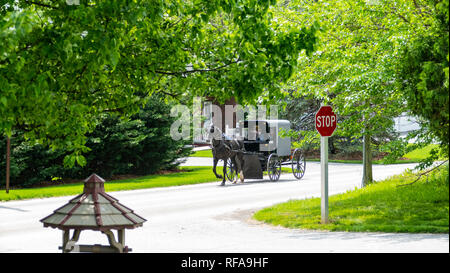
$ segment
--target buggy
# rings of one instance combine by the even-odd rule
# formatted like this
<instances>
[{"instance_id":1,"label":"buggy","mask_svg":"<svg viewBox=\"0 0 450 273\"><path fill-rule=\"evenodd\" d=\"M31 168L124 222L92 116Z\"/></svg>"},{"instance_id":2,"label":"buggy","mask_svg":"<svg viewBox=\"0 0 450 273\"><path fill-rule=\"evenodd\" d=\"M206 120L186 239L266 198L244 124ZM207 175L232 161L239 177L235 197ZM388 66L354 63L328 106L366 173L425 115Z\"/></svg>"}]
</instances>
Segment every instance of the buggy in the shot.
<instances>
[{"instance_id":1,"label":"buggy","mask_svg":"<svg viewBox=\"0 0 450 273\"><path fill-rule=\"evenodd\" d=\"M242 121L238 123L237 136L242 139L244 144L243 159L244 163L243 172L245 179L263 179L263 172L266 171L271 181L275 181L279 180L281 173L281 169L283 165L291 165L293 175L296 179L300 179L304 176L306 164L305 158L301 149L296 149L291 153L291 142L290 137L282 137L280 131L283 130L288 131L290 128L290 122L287 120L256 120L252 121ZM234 164L229 158L226 164L226 178L230 181L234 181L236 173Z\"/></svg>"}]
</instances>

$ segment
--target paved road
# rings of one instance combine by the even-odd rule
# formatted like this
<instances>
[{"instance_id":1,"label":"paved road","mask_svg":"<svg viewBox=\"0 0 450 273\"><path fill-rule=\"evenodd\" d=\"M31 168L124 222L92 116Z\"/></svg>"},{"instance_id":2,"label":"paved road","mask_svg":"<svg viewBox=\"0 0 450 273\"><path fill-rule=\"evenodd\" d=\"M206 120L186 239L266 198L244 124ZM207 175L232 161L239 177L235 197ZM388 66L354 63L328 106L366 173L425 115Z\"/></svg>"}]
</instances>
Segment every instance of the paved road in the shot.
<instances>
[{"instance_id":1,"label":"paved road","mask_svg":"<svg viewBox=\"0 0 450 273\"><path fill-rule=\"evenodd\" d=\"M141 228L127 231L126 242L136 252L445 252L449 252L449 235L423 234L352 233L342 232L320 232L285 229L259 223L251 219L252 213L260 208L291 199L307 198L320 195L320 164L308 162L306 176L300 181L292 180L292 174L283 174L279 182L271 182L267 180L250 180L245 183L220 187L219 182L185 186L118 192L110 193L149 221ZM58 252L57 248L61 243L61 231L49 228L43 228L40 220L73 197L54 198L7 202L0 202L0 252ZM329 169L330 177L330 195L359 187L362 170L360 165L330 163ZM381 179L399 173L414 165L373 166L375 179ZM99 243L107 244L106 237L98 232L86 231L81 234L80 243L87 244ZM191 159L186 164L197 162L201 160Z\"/></svg>"}]
</instances>

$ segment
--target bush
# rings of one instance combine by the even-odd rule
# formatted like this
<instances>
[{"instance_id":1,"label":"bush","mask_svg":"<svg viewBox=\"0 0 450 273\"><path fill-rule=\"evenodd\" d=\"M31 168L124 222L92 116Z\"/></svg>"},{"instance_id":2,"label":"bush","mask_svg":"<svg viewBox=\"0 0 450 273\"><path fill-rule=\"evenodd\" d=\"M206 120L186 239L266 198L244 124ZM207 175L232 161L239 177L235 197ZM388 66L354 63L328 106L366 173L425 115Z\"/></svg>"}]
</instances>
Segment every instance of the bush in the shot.
<instances>
[{"instance_id":1,"label":"bush","mask_svg":"<svg viewBox=\"0 0 450 273\"><path fill-rule=\"evenodd\" d=\"M103 121L90 136L87 144L92 150L86 156L88 163L86 167L88 173L95 172L106 177L118 174L151 174L163 169L170 169L177 165L175 162L177 158L188 156L191 151L183 147L189 142L185 141L175 141L170 136L170 127L174 120L170 115L170 107L158 99L151 99L147 104L143 110L128 121L122 121L118 117L110 116Z\"/></svg>"},{"instance_id":2,"label":"bush","mask_svg":"<svg viewBox=\"0 0 450 273\"><path fill-rule=\"evenodd\" d=\"M154 96L140 112L126 121L115 115L108 115L104 117L94 131L88 135L86 146L92 150L85 154L87 164L83 167L78 166L68 169L63 167L63 160L67 152L62 150L52 151L40 144L31 144L24 140L20 131L16 131L11 139L11 186L20 187L28 187L38 184L43 181L49 181L55 177L82 179L94 172L107 179L114 175L125 174L132 174L141 175L152 174L161 170L173 169L179 164L176 159L190 155L190 149L185 147L190 141L175 141L170 136L170 127L175 118L170 117L170 106L161 99ZM6 167L6 140L4 137L0 143L0 150L3 154L0 158L0 167L3 175ZM0 184L5 185L5 174L0 179Z\"/></svg>"}]
</instances>

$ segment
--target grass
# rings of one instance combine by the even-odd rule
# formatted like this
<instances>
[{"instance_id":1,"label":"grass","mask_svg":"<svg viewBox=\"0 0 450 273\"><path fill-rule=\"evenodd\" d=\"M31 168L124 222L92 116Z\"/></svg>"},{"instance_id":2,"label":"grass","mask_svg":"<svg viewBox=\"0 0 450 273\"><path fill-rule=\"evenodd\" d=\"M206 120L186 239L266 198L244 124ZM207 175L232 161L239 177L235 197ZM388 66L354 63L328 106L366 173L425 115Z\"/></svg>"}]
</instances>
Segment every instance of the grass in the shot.
<instances>
[{"instance_id":1,"label":"grass","mask_svg":"<svg viewBox=\"0 0 450 273\"><path fill-rule=\"evenodd\" d=\"M382 232L434 233L449 233L449 173L447 164L431 174L428 178L424 177L412 185L397 187L401 184L411 183L417 176L409 172L395 176L383 181L374 183L361 189L357 189L329 197L329 214L330 224L320 224L320 198L313 198L302 200L293 200L260 210L253 215L255 219L271 224L291 228L339 231Z\"/></svg>"},{"instance_id":2,"label":"grass","mask_svg":"<svg viewBox=\"0 0 450 273\"><path fill-rule=\"evenodd\" d=\"M162 187L177 186L210 182L219 181L214 175L210 166L193 166L189 167L180 167L184 172L171 173L162 175L149 175L136 178L107 181L105 183L105 191L110 192L128 190L145 189L157 187ZM36 198L44 198L75 195L81 193L83 189L83 182L75 183L35 188L15 189L11 189L7 195L3 189L0 193L0 201L22 200ZM291 168L282 167L282 173L286 173L291 172ZM222 175L223 167L217 166L217 173ZM263 175L267 175L266 170Z\"/></svg>"},{"instance_id":3,"label":"grass","mask_svg":"<svg viewBox=\"0 0 450 273\"><path fill-rule=\"evenodd\" d=\"M210 149L206 150L202 150L196 151L192 154L191 153L190 157L208 157L212 158L213 157L212 152L212 150Z\"/></svg>"},{"instance_id":4,"label":"grass","mask_svg":"<svg viewBox=\"0 0 450 273\"><path fill-rule=\"evenodd\" d=\"M206 166L204 167L181 167L182 170L185 170L189 172L183 172L160 175L152 175L131 179L127 179L110 181L105 184L106 191L115 191L141 189L157 187L163 187L184 185L218 181L212 172L210 166ZM19 200L23 199L40 198L74 195L80 193L83 187L83 182L78 183L37 188L21 189L12 189L8 195L3 191L0 192L0 201ZM191 156L206 157L212 157L212 153L211 150L203 150L194 152ZM292 168L283 166L282 171L284 173L290 173ZM345 161L337 160L334 162L353 163L359 163L358 161L346 160ZM218 173L222 173L222 167L218 166L217 171ZM425 148L421 153L428 152Z\"/></svg>"},{"instance_id":5,"label":"grass","mask_svg":"<svg viewBox=\"0 0 450 273\"><path fill-rule=\"evenodd\" d=\"M423 159L424 159L429 155L431 150L434 148L438 148L439 145L435 144L430 144L426 146L425 147L414 150L404 155L403 157L411 160L415 160L417 161ZM441 157L440 155L440 159L443 159L442 155Z\"/></svg>"},{"instance_id":6,"label":"grass","mask_svg":"<svg viewBox=\"0 0 450 273\"><path fill-rule=\"evenodd\" d=\"M361 164L364 162L361 160L339 160L329 159L328 161L332 163L338 163L357 164ZM416 163L419 161L417 160L407 159L405 160L397 160L394 162L388 164L401 164L412 163ZM381 160L374 160L373 159L372 164L379 165L384 165L385 163ZM320 162L320 159L308 159L305 161L316 162Z\"/></svg>"},{"instance_id":7,"label":"grass","mask_svg":"<svg viewBox=\"0 0 450 273\"><path fill-rule=\"evenodd\" d=\"M427 146L416 150L415 150L404 155L402 160L397 160L391 164L415 163L427 157L430 153L431 149L438 146L437 144L431 144ZM208 157L213 158L211 149L207 150L203 150L197 151L190 155L190 157ZM362 164L362 160L335 160L329 159L329 162L336 163L345 163L358 164ZM384 164L382 160L373 160L372 164ZM307 159L307 161L316 162L320 161L320 157L316 159Z\"/></svg>"},{"instance_id":8,"label":"grass","mask_svg":"<svg viewBox=\"0 0 450 273\"><path fill-rule=\"evenodd\" d=\"M153 175L143 176L138 178L108 181L105 182L105 190L109 192L127 190L144 189L158 187L178 186L183 185L194 184L217 181L217 179L211 170L211 167L181 167L180 169L186 171L161 175ZM37 188L11 189L8 195L3 191L0 192L0 201L19 200L23 199L40 198L75 195L81 193L83 189L83 182L70 184L59 185ZM220 174L222 172L222 168L218 166L217 170Z\"/></svg>"}]
</instances>

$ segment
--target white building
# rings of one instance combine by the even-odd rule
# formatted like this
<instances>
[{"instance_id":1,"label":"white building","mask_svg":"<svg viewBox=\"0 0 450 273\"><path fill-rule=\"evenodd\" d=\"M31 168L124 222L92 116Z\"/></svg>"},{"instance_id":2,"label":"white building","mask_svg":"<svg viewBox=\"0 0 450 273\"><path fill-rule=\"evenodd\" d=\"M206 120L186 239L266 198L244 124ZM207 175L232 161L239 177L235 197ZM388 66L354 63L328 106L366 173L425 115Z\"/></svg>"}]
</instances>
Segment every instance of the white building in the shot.
<instances>
[{"instance_id":1,"label":"white building","mask_svg":"<svg viewBox=\"0 0 450 273\"><path fill-rule=\"evenodd\" d=\"M405 113L402 114L402 115L396 118L394 118L394 123L395 123L394 127L395 131L399 133L402 138L406 137L410 132L417 130L421 128L415 117L410 116ZM412 142L415 140L411 140Z\"/></svg>"}]
</instances>

